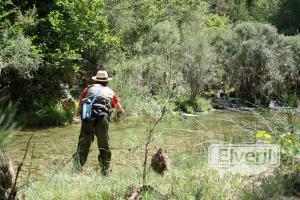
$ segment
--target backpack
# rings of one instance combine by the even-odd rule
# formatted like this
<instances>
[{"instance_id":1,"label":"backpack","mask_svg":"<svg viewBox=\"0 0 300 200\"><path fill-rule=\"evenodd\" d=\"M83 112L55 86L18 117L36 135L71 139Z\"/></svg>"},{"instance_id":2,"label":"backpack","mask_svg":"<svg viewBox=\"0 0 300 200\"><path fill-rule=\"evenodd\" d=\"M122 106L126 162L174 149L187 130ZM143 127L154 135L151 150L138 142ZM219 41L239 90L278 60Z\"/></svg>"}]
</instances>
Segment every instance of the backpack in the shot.
<instances>
[{"instance_id":1,"label":"backpack","mask_svg":"<svg viewBox=\"0 0 300 200\"><path fill-rule=\"evenodd\" d=\"M99 94L101 90L99 90L93 98L91 101L89 98L87 98L83 99L82 104L82 120L85 120L92 119L92 112L93 104L96 99L96 98Z\"/></svg>"},{"instance_id":2,"label":"backpack","mask_svg":"<svg viewBox=\"0 0 300 200\"><path fill-rule=\"evenodd\" d=\"M82 100L82 119L85 120L90 120L104 115L110 116L113 110L111 104L111 99L109 98L104 97L100 96L99 95L102 90L101 88L100 91L99 89L94 97L86 98Z\"/></svg>"}]
</instances>

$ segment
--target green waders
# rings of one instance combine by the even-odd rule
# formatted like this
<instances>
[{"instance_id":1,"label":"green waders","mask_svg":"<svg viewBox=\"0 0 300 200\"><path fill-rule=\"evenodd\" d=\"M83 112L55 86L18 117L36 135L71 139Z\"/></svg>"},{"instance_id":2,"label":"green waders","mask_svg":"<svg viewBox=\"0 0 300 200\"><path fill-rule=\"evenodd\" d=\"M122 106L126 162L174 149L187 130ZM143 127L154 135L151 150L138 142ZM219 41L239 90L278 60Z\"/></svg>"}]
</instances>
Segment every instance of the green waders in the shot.
<instances>
[{"instance_id":1,"label":"green waders","mask_svg":"<svg viewBox=\"0 0 300 200\"><path fill-rule=\"evenodd\" d=\"M77 169L81 169L84 165L87 159L90 147L94 139L95 135L97 139L97 143L99 151L98 160L102 169L102 173L106 174L109 173L109 167L111 159L111 153L109 145L109 138L108 134L109 124L108 118L109 116L105 114L100 116L95 119L91 120L84 120L83 119L80 133L79 138L78 146L76 154L74 156L74 168Z\"/></svg>"}]
</instances>

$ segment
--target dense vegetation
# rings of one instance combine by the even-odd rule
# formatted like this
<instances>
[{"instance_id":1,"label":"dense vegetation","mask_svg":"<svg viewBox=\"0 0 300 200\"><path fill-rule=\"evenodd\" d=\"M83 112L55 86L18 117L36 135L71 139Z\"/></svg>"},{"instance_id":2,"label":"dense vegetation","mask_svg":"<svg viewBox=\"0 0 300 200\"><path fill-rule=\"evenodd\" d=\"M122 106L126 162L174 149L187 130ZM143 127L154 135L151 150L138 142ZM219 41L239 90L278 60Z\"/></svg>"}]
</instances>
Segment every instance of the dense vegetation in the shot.
<instances>
[{"instance_id":1,"label":"dense vegetation","mask_svg":"<svg viewBox=\"0 0 300 200\"><path fill-rule=\"evenodd\" d=\"M118 93L125 106L127 113L151 112L158 101L177 102L190 102L199 101L199 96L214 89L223 90L227 93L234 90L236 95L252 103L266 104L272 99L281 99L293 106L297 105L300 89L300 55L299 16L300 0L236 0L224 1L176 0L142 1L124 0L120 1L98 0L57 0L41 1L33 0L25 1L3 0L0 5L0 100L9 95L17 109L17 117L23 118L25 112L30 125L62 123L72 119L75 109L65 109L61 100L72 94L76 99L84 85L90 83L90 78L99 69L107 69L114 78L111 84Z\"/></svg>"}]
</instances>

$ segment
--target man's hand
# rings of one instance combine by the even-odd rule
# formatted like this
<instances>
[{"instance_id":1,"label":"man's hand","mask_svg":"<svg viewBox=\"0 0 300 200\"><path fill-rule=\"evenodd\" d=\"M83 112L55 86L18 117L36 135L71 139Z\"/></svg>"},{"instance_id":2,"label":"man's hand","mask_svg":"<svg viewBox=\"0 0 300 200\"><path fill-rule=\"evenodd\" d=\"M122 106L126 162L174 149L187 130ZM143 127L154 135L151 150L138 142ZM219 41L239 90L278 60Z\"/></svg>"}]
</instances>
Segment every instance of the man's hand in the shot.
<instances>
[{"instance_id":1,"label":"man's hand","mask_svg":"<svg viewBox=\"0 0 300 200\"><path fill-rule=\"evenodd\" d=\"M118 103L117 107L119 111L120 111L123 115L124 113L125 112L120 103Z\"/></svg>"}]
</instances>

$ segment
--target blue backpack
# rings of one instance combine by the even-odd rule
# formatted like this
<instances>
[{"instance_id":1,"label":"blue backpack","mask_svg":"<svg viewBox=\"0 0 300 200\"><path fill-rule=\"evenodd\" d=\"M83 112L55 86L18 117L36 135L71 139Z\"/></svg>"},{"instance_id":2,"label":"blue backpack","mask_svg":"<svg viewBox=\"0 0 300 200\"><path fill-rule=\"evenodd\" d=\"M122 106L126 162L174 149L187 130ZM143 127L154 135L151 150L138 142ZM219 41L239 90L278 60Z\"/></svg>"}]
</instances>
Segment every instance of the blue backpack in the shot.
<instances>
[{"instance_id":1,"label":"blue backpack","mask_svg":"<svg viewBox=\"0 0 300 200\"><path fill-rule=\"evenodd\" d=\"M88 119L92 119L92 110L93 104L95 101L101 90L102 89L98 90L96 94L92 100L92 101L89 99L85 99L82 104L82 120Z\"/></svg>"}]
</instances>

